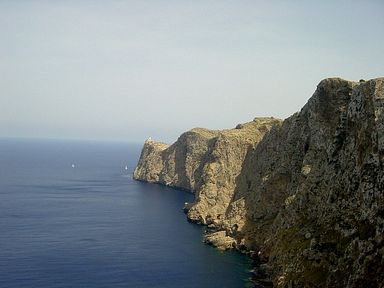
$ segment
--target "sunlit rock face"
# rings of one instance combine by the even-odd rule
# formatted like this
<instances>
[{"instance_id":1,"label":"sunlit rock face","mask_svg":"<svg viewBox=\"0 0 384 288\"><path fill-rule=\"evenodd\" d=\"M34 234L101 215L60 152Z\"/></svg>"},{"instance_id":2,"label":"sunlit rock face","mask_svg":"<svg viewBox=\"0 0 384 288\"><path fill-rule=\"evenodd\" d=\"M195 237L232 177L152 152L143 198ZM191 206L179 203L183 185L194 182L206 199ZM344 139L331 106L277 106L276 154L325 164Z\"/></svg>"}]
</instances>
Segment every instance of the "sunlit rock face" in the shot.
<instances>
[{"instance_id":1,"label":"sunlit rock face","mask_svg":"<svg viewBox=\"0 0 384 288\"><path fill-rule=\"evenodd\" d=\"M170 146L151 140L147 140L144 145L139 162L134 172L134 179L157 183L193 191L196 195L196 201L188 206L188 216L191 220L205 224L210 224L223 218L234 192L236 179L241 170L245 157L271 128L282 121L274 118L256 118L251 122L237 125L234 129L216 131L200 128L195 128L181 135L175 143Z\"/></svg>"},{"instance_id":2,"label":"sunlit rock face","mask_svg":"<svg viewBox=\"0 0 384 288\"><path fill-rule=\"evenodd\" d=\"M260 118L231 130L217 131L194 129L182 135L176 143L169 147L161 146L152 147L146 141L135 175L137 179L188 189L196 193L196 201L188 206L188 217L192 220L208 225L213 234L206 237L206 241L223 249L235 247L241 250L254 252L262 263L263 277L270 279L276 287L384 287L384 175L383 171L384 143L384 77L367 81L353 82L331 77L320 82L314 94L300 111L282 122L272 118Z\"/></svg>"}]
</instances>

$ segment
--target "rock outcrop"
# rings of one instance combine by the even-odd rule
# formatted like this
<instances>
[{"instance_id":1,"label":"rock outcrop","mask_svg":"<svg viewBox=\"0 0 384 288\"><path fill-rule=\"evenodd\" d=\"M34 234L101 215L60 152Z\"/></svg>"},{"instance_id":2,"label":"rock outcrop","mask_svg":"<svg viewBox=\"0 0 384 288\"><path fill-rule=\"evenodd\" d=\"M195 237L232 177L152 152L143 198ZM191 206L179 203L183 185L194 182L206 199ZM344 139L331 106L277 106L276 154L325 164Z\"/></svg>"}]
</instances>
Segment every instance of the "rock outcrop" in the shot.
<instances>
[{"instance_id":1,"label":"rock outcrop","mask_svg":"<svg viewBox=\"0 0 384 288\"><path fill-rule=\"evenodd\" d=\"M270 279L276 287L384 287L384 78L355 82L330 77L320 82L314 94L302 110L282 122L274 119L264 123L264 128L251 129L245 133L237 136L237 141L221 140L220 132L207 132L198 136L199 141L179 141L187 136L182 135L175 144L158 152L146 142L138 167L135 172L135 178L169 185L195 191L196 199L188 211L188 217L207 225L213 233L206 236L206 241L222 248L236 247L241 250L252 251L262 264L258 274ZM250 145L240 153L236 144L242 142ZM184 151L177 156L170 151ZM250 142L244 141L239 138L247 138ZM262 279L265 284L269 279Z\"/></svg>"},{"instance_id":2,"label":"rock outcrop","mask_svg":"<svg viewBox=\"0 0 384 288\"><path fill-rule=\"evenodd\" d=\"M282 121L274 118L256 118L251 122L237 125L234 129L217 131L200 128L193 129L181 135L175 143L170 146L151 140L147 140L144 145L139 162L134 172L134 179L150 182L158 183L191 191L196 192L196 202L191 204L186 204L189 219L201 223L209 225L220 221L223 217L235 190L235 181L242 168L243 162L245 157L271 128L274 125Z\"/></svg>"}]
</instances>

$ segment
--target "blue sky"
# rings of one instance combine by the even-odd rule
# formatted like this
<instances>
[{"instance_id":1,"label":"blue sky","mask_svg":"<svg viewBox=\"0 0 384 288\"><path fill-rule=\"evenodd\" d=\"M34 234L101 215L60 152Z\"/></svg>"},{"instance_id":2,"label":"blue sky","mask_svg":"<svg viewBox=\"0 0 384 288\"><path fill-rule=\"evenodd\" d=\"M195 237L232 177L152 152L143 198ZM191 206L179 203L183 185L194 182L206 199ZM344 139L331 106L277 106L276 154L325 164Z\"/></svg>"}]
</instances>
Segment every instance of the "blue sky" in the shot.
<instances>
[{"instance_id":1,"label":"blue sky","mask_svg":"<svg viewBox=\"0 0 384 288\"><path fill-rule=\"evenodd\" d=\"M238 123L249 121L258 116L287 117L300 109L312 94L321 79L336 76L352 80L367 79L383 76L384 59L383 55L384 1L378 1L136 1L0 1L0 137L30 137L75 138L131 141L140 142L149 136L167 142L173 142L180 133L196 126L218 129L233 127Z\"/></svg>"}]
</instances>

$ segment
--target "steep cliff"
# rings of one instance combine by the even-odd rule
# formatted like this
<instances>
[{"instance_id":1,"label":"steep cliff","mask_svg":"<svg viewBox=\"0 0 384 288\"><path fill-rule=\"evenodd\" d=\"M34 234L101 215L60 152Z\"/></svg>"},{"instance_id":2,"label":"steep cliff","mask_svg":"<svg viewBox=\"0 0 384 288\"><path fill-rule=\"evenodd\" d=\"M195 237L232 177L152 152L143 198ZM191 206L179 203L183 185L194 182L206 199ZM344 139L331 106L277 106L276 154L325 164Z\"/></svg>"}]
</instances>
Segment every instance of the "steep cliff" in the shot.
<instances>
[{"instance_id":1,"label":"steep cliff","mask_svg":"<svg viewBox=\"0 0 384 288\"><path fill-rule=\"evenodd\" d=\"M233 129L217 131L200 128L193 129L181 135L175 143L170 146L151 140L145 142L139 162L134 172L134 179L159 183L192 191L196 193L196 202L187 206L189 219L205 224L212 224L213 221L217 221L223 217L235 190L235 181L241 170L245 156L261 140L264 135L274 125L282 121L274 118L256 118L251 122L238 125Z\"/></svg>"},{"instance_id":2,"label":"steep cliff","mask_svg":"<svg viewBox=\"0 0 384 288\"><path fill-rule=\"evenodd\" d=\"M381 287L384 279L383 247L384 185L383 179L384 95L384 79L377 79L360 83L350 82L339 79L326 79L319 84L315 93L299 113L295 114L273 129L246 158L242 171L237 180L236 191L227 211L222 227L240 243L251 249L258 251L261 258L268 262L267 270L274 276L275 284L284 287L290 284L299 287Z\"/></svg>"},{"instance_id":3,"label":"steep cliff","mask_svg":"<svg viewBox=\"0 0 384 288\"><path fill-rule=\"evenodd\" d=\"M384 146L384 78L358 82L350 82L335 77L320 82L314 94L302 110L282 122L276 120L268 126L261 140L253 138L252 148L248 149L235 170L231 165L232 161L214 160L209 159L222 159L236 147L230 142L223 142L222 154L215 158L212 148L214 142L206 141L207 145L204 153L199 153L196 166L203 167L197 175L201 181L194 185L176 186L196 191L196 200L187 216L210 226L213 232L206 237L206 241L222 248L236 247L241 250L253 251L262 264L257 271L258 277L266 284L269 276L276 287L384 287L384 174L383 170ZM228 197L223 197L217 183L227 179L231 181ZM207 168L211 162L220 162L225 173ZM139 170L148 169L152 164L142 162ZM178 164L185 171L186 158ZM167 158L162 156L162 166L166 166ZM153 181L172 185L177 182ZM246 134L255 132L249 131L241 137L252 137ZM216 209L218 199L220 199L220 209ZM232 169L237 172L230 177ZM160 173L169 173L164 168Z\"/></svg>"}]
</instances>

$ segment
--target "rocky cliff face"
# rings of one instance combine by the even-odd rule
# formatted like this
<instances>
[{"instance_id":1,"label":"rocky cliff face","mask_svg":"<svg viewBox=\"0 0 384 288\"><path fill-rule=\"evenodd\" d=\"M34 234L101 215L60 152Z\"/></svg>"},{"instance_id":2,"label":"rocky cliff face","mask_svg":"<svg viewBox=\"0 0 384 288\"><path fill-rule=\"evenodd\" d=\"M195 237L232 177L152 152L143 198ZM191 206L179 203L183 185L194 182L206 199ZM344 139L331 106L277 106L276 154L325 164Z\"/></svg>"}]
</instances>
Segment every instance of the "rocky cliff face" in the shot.
<instances>
[{"instance_id":1,"label":"rocky cliff face","mask_svg":"<svg viewBox=\"0 0 384 288\"><path fill-rule=\"evenodd\" d=\"M182 134L174 144L170 146L150 140L145 142L139 162L134 172L134 179L159 183L192 191L196 193L196 199L195 203L187 205L189 218L194 221L206 224L217 222L222 219L234 193L235 187L235 181L242 168L243 162L245 157L271 128L274 125L282 121L274 118L255 118L252 122L241 124L233 129L218 131L196 128Z\"/></svg>"},{"instance_id":2,"label":"rocky cliff face","mask_svg":"<svg viewBox=\"0 0 384 288\"><path fill-rule=\"evenodd\" d=\"M145 156L147 150L155 151L146 142L135 176L141 180L157 182L196 191L196 201L189 210L188 217L209 225L213 232L206 236L206 241L222 248L236 247L241 250L253 251L262 264L257 271L259 279L268 284L268 276L276 287L384 287L384 174L383 170L384 146L384 77L358 83L333 78L321 81L314 94L301 111L282 122L273 119L262 129L256 129L260 136L253 137L254 131L250 130L236 137L249 139L248 148L238 152L237 142L220 140L220 135L202 137L207 145L186 154L186 145L179 141L161 152L152 152L150 157ZM184 150L178 159L166 151ZM238 159L237 165L232 159Z\"/></svg>"}]
</instances>

